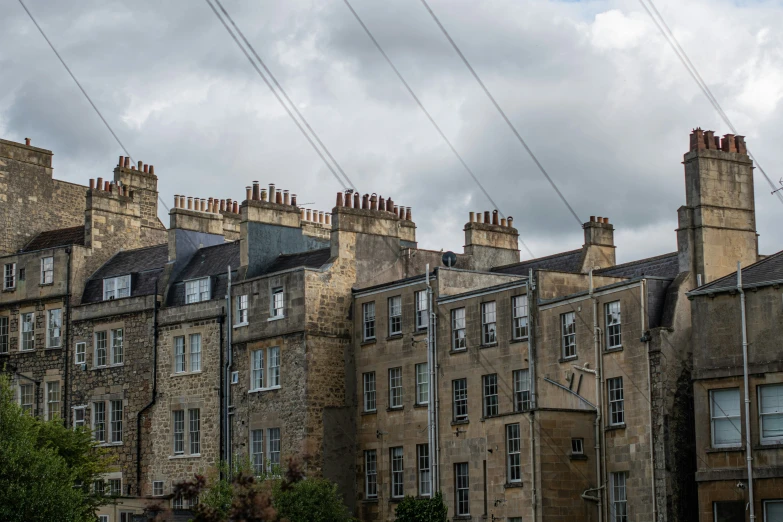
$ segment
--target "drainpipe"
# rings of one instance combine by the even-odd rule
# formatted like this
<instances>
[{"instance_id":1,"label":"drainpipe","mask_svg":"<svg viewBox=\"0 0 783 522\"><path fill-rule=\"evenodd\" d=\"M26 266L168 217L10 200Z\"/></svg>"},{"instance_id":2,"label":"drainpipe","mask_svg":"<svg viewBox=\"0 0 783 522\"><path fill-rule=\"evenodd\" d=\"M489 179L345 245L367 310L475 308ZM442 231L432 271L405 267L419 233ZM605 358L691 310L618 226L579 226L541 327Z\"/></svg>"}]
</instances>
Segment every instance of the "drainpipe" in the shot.
<instances>
[{"instance_id":1,"label":"drainpipe","mask_svg":"<svg viewBox=\"0 0 783 522\"><path fill-rule=\"evenodd\" d=\"M425 278L427 290L427 304L428 315L426 343L427 349L427 362L429 373L428 422L428 454L432 462L430 476L430 494L434 495L436 486L437 462L435 458L435 425L434 382L435 377L434 360L434 345L432 337L432 330L431 326L433 321L432 302L432 290L429 277L430 271L430 265L426 264L425 272L426 270Z\"/></svg>"},{"instance_id":2,"label":"drainpipe","mask_svg":"<svg viewBox=\"0 0 783 522\"><path fill-rule=\"evenodd\" d=\"M595 372L596 376L595 384L596 388L596 417L594 423L595 449L596 461L596 476L599 486L599 494L597 502L598 506L598 522L602 522L603 518L603 501L605 489L601 489L602 475L601 457L602 451L601 437L603 403L602 398L603 385L602 378L602 355L599 342L597 300L594 295L593 274L593 267L589 272L589 295L592 302L593 314L593 334L596 368Z\"/></svg>"},{"instance_id":3,"label":"drainpipe","mask_svg":"<svg viewBox=\"0 0 783 522\"><path fill-rule=\"evenodd\" d=\"M152 396L151 401L138 412L136 416L137 428L136 450L137 480L136 488L137 490L137 496L141 496L142 471L141 458L141 450L142 414L155 404L157 393L157 365L158 331L158 319L157 315L158 303L158 281L156 278L155 285L155 291L153 297L153 347L152 378Z\"/></svg>"},{"instance_id":4,"label":"drainpipe","mask_svg":"<svg viewBox=\"0 0 783 522\"><path fill-rule=\"evenodd\" d=\"M536 450L535 446L536 442L534 420L535 411L537 404L534 339L535 339L533 327L534 292L535 288L533 277L533 270L529 269L526 296L528 308L528 356L529 376L531 400L531 410L528 415L531 442L530 446L531 470L531 481L532 485L531 498L532 522L537 521L537 492L536 469Z\"/></svg>"},{"instance_id":5,"label":"drainpipe","mask_svg":"<svg viewBox=\"0 0 783 522\"><path fill-rule=\"evenodd\" d=\"M68 356L70 333L71 285L71 267L72 251L71 247L67 247L64 251L68 254L66 284L65 311L62 319L61 330L65 330L62 349L63 349L64 377L63 394L64 410L65 414L64 419L64 423L66 427L71 427L72 416L68 407L70 394L69 391L69 371Z\"/></svg>"},{"instance_id":6,"label":"drainpipe","mask_svg":"<svg viewBox=\"0 0 783 522\"><path fill-rule=\"evenodd\" d=\"M232 318L231 288L232 284L230 264L227 269L226 317L227 317L226 339L227 337L226 345L227 353L225 370L224 375L224 386L225 390L224 403L224 438L225 436L224 457L230 474L232 470L232 462L230 432L230 418L229 414L230 392L230 375L232 363L232 331L233 327Z\"/></svg>"},{"instance_id":7,"label":"drainpipe","mask_svg":"<svg viewBox=\"0 0 783 522\"><path fill-rule=\"evenodd\" d=\"M643 338L647 339L644 344L645 348L645 356L647 367L648 392L652 398L651 377L651 370L649 354L649 337L645 335L646 329L646 323L645 302L647 298L647 279L642 279L640 283L640 302L641 330ZM657 501L655 479L655 467L653 437L653 422L652 401L649 401L650 459L651 469L651 485L653 516L653 521L657 521L658 517Z\"/></svg>"},{"instance_id":8,"label":"drainpipe","mask_svg":"<svg viewBox=\"0 0 783 522\"><path fill-rule=\"evenodd\" d=\"M745 295L742 286L741 263L737 262L737 289L740 295L741 313L742 342L743 360L744 399L745 421L746 456L748 480L749 506L749 518L751 522L756 519L755 514L753 482L753 473L751 448L750 415L749 378L748 367L748 351Z\"/></svg>"}]
</instances>

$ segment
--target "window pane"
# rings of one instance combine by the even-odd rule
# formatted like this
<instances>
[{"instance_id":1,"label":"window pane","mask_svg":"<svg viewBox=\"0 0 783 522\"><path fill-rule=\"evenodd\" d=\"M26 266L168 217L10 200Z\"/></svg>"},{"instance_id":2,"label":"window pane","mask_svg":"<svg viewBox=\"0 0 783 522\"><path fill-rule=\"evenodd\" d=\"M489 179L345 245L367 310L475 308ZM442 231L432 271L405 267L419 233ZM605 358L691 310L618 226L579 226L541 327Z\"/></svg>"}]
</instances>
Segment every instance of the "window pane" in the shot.
<instances>
[{"instance_id":1,"label":"window pane","mask_svg":"<svg viewBox=\"0 0 783 522\"><path fill-rule=\"evenodd\" d=\"M86 361L86 343L80 342L75 344L75 364L84 364Z\"/></svg>"},{"instance_id":2,"label":"window pane","mask_svg":"<svg viewBox=\"0 0 783 522\"><path fill-rule=\"evenodd\" d=\"M513 339L522 339L528 337L528 315L527 296L523 295L524 296L515 296L512 300L513 332Z\"/></svg>"},{"instance_id":3,"label":"window pane","mask_svg":"<svg viewBox=\"0 0 783 522\"><path fill-rule=\"evenodd\" d=\"M606 327L605 332L607 343L607 349L614 349L622 346L621 337L621 324L620 301L616 301L605 305Z\"/></svg>"},{"instance_id":4,"label":"window pane","mask_svg":"<svg viewBox=\"0 0 783 522\"><path fill-rule=\"evenodd\" d=\"M9 317L0 317L0 353L9 353Z\"/></svg>"},{"instance_id":5,"label":"window pane","mask_svg":"<svg viewBox=\"0 0 783 522\"><path fill-rule=\"evenodd\" d=\"M280 453L281 449L280 440L281 442L280 428L271 428L267 430L268 446L268 459L271 472L274 466L275 467L280 465Z\"/></svg>"},{"instance_id":6,"label":"window pane","mask_svg":"<svg viewBox=\"0 0 783 522\"><path fill-rule=\"evenodd\" d=\"M264 386L264 353L263 349L252 352L252 366L251 375L252 389L262 389Z\"/></svg>"},{"instance_id":7,"label":"window pane","mask_svg":"<svg viewBox=\"0 0 783 522\"><path fill-rule=\"evenodd\" d=\"M33 350L35 347L34 343L35 339L34 312L21 314L22 326L22 350Z\"/></svg>"},{"instance_id":8,"label":"window pane","mask_svg":"<svg viewBox=\"0 0 783 522\"><path fill-rule=\"evenodd\" d=\"M283 288L273 288L272 291L272 300L270 314L273 317L283 317L284 313L284 295Z\"/></svg>"},{"instance_id":9,"label":"window pane","mask_svg":"<svg viewBox=\"0 0 783 522\"><path fill-rule=\"evenodd\" d=\"M268 350L268 364L269 368L268 387L275 387L280 385L280 347L270 347Z\"/></svg>"},{"instance_id":10,"label":"window pane","mask_svg":"<svg viewBox=\"0 0 783 522\"><path fill-rule=\"evenodd\" d=\"M402 326L401 322L402 318L401 301L401 296L390 297L388 302L389 310L389 335L392 335L402 333Z\"/></svg>"},{"instance_id":11,"label":"window pane","mask_svg":"<svg viewBox=\"0 0 783 522\"><path fill-rule=\"evenodd\" d=\"M497 375L495 374L483 376L484 409L484 416L487 417L498 415L499 411L498 404L498 398Z\"/></svg>"},{"instance_id":12,"label":"window pane","mask_svg":"<svg viewBox=\"0 0 783 522\"><path fill-rule=\"evenodd\" d=\"M615 378L607 379L610 416L610 425L618 425L624 423L624 397L622 376Z\"/></svg>"},{"instance_id":13,"label":"window pane","mask_svg":"<svg viewBox=\"0 0 783 522\"><path fill-rule=\"evenodd\" d=\"M481 307L482 317L482 344L491 344L497 342L496 319L496 302L490 302L488 303L482 303Z\"/></svg>"},{"instance_id":14,"label":"window pane","mask_svg":"<svg viewBox=\"0 0 783 522\"><path fill-rule=\"evenodd\" d=\"M768 501L764 502L764 516L765 514L764 522L776 522L783 521L783 500L777 500L773 501Z\"/></svg>"},{"instance_id":15,"label":"window pane","mask_svg":"<svg viewBox=\"0 0 783 522\"><path fill-rule=\"evenodd\" d=\"M107 362L107 331L95 332L95 357L94 366L106 366Z\"/></svg>"},{"instance_id":16,"label":"window pane","mask_svg":"<svg viewBox=\"0 0 783 522\"><path fill-rule=\"evenodd\" d=\"M429 496L431 493L429 456L429 446L426 444L417 445L417 461L418 471L419 495L424 496Z\"/></svg>"},{"instance_id":17,"label":"window pane","mask_svg":"<svg viewBox=\"0 0 783 522\"><path fill-rule=\"evenodd\" d=\"M62 309L55 309L53 310L49 310L47 314L47 347L52 348L58 348L61 344L61 328L62 324L61 317Z\"/></svg>"},{"instance_id":18,"label":"window pane","mask_svg":"<svg viewBox=\"0 0 783 522\"><path fill-rule=\"evenodd\" d=\"M530 397L530 389L529 370L525 369L526 370L518 370L513 372L514 384L515 412L525 411L531 408Z\"/></svg>"},{"instance_id":19,"label":"window pane","mask_svg":"<svg viewBox=\"0 0 783 522\"><path fill-rule=\"evenodd\" d=\"M123 437L122 433L123 429L123 404L122 400L113 400L110 402L111 410L111 442L115 443L119 443L123 441Z\"/></svg>"},{"instance_id":20,"label":"window pane","mask_svg":"<svg viewBox=\"0 0 783 522\"><path fill-rule=\"evenodd\" d=\"M575 312L569 312L561 315L562 352L563 358L576 357L576 343L575 320Z\"/></svg>"},{"instance_id":21,"label":"window pane","mask_svg":"<svg viewBox=\"0 0 783 522\"><path fill-rule=\"evenodd\" d=\"M760 397L761 429L761 437L763 442L772 442L783 439L783 385L772 385L759 387Z\"/></svg>"},{"instance_id":22,"label":"window pane","mask_svg":"<svg viewBox=\"0 0 783 522\"><path fill-rule=\"evenodd\" d=\"M389 390L390 394L389 403L391 408L403 407L402 390L402 369L398 367L399 368L393 368L389 370Z\"/></svg>"},{"instance_id":23,"label":"window pane","mask_svg":"<svg viewBox=\"0 0 783 522\"><path fill-rule=\"evenodd\" d=\"M365 451L365 493L368 498L373 498L377 497L377 457L376 450Z\"/></svg>"},{"instance_id":24,"label":"window pane","mask_svg":"<svg viewBox=\"0 0 783 522\"><path fill-rule=\"evenodd\" d=\"M363 303L363 336L364 340L375 339L375 302Z\"/></svg>"},{"instance_id":25,"label":"window pane","mask_svg":"<svg viewBox=\"0 0 783 522\"><path fill-rule=\"evenodd\" d=\"M174 435L173 444L174 454L184 454L184 441L185 425L184 410L178 410L173 412Z\"/></svg>"},{"instance_id":26,"label":"window pane","mask_svg":"<svg viewBox=\"0 0 783 522\"><path fill-rule=\"evenodd\" d=\"M376 391L375 372L370 373L364 373L363 376L364 402L364 411L376 411Z\"/></svg>"},{"instance_id":27,"label":"window pane","mask_svg":"<svg viewBox=\"0 0 783 522\"><path fill-rule=\"evenodd\" d=\"M428 384L429 374L427 363L422 363L420 364L416 364L415 371L416 369L416 404L427 404L429 397L429 382Z\"/></svg>"},{"instance_id":28,"label":"window pane","mask_svg":"<svg viewBox=\"0 0 783 522\"><path fill-rule=\"evenodd\" d=\"M469 470L468 463L459 463L455 465L456 512L458 516L466 516L470 514L469 503L469 492L470 487L469 482Z\"/></svg>"},{"instance_id":29,"label":"window pane","mask_svg":"<svg viewBox=\"0 0 783 522\"><path fill-rule=\"evenodd\" d=\"M95 440L99 442L106 442L106 418L105 403L101 401L93 403L93 435Z\"/></svg>"},{"instance_id":30,"label":"window pane","mask_svg":"<svg viewBox=\"0 0 783 522\"><path fill-rule=\"evenodd\" d=\"M465 379L453 380L453 401L454 417L456 421L467 420L468 416L467 403L467 380Z\"/></svg>"},{"instance_id":31,"label":"window pane","mask_svg":"<svg viewBox=\"0 0 783 522\"><path fill-rule=\"evenodd\" d=\"M427 291L425 290L415 292L416 310L416 325L417 329L422 329L427 327L428 323L428 314L427 310L428 306Z\"/></svg>"},{"instance_id":32,"label":"window pane","mask_svg":"<svg viewBox=\"0 0 783 522\"><path fill-rule=\"evenodd\" d=\"M189 428L190 450L190 454L200 454L200 409L189 409Z\"/></svg>"},{"instance_id":33,"label":"window pane","mask_svg":"<svg viewBox=\"0 0 783 522\"><path fill-rule=\"evenodd\" d=\"M123 344L123 329L116 329L111 331L112 341L112 364L122 364L124 359Z\"/></svg>"},{"instance_id":34,"label":"window pane","mask_svg":"<svg viewBox=\"0 0 783 522\"><path fill-rule=\"evenodd\" d=\"M264 469L264 457L263 434L263 430L252 430L251 433L251 448L250 446L251 457L254 473L257 476L263 475Z\"/></svg>"},{"instance_id":35,"label":"window pane","mask_svg":"<svg viewBox=\"0 0 783 522\"><path fill-rule=\"evenodd\" d=\"M453 309L451 313L452 321L452 350L461 350L466 349L467 345L466 342L465 319L465 308Z\"/></svg>"},{"instance_id":36,"label":"window pane","mask_svg":"<svg viewBox=\"0 0 783 522\"><path fill-rule=\"evenodd\" d=\"M174 337L175 351L175 372L178 373L185 372L185 336Z\"/></svg>"},{"instance_id":37,"label":"window pane","mask_svg":"<svg viewBox=\"0 0 783 522\"><path fill-rule=\"evenodd\" d=\"M744 522L745 518L745 502L741 501L727 502L716 502L713 504L714 516L714 522Z\"/></svg>"},{"instance_id":38,"label":"window pane","mask_svg":"<svg viewBox=\"0 0 783 522\"><path fill-rule=\"evenodd\" d=\"M740 394L738 388L715 390L710 391L711 401L712 435L712 443L714 447L740 446L741 442L740 415Z\"/></svg>"},{"instance_id":39,"label":"window pane","mask_svg":"<svg viewBox=\"0 0 783 522\"><path fill-rule=\"evenodd\" d=\"M201 334L191 334L189 339L190 343L190 371L193 372L201 371Z\"/></svg>"},{"instance_id":40,"label":"window pane","mask_svg":"<svg viewBox=\"0 0 783 522\"><path fill-rule=\"evenodd\" d=\"M520 428L519 424L511 424L506 426L507 467L507 477L509 482L521 482L521 455L520 432Z\"/></svg>"},{"instance_id":41,"label":"window pane","mask_svg":"<svg viewBox=\"0 0 783 522\"><path fill-rule=\"evenodd\" d=\"M619 473L611 473L611 489L610 493L611 497L611 513L610 517L613 522L628 522L627 511L626 482L626 472Z\"/></svg>"},{"instance_id":42,"label":"window pane","mask_svg":"<svg viewBox=\"0 0 783 522\"><path fill-rule=\"evenodd\" d=\"M49 382L47 385L47 419L50 420L60 416L60 382Z\"/></svg>"},{"instance_id":43,"label":"window pane","mask_svg":"<svg viewBox=\"0 0 783 522\"><path fill-rule=\"evenodd\" d=\"M391 496L394 498L402 497L404 493L403 448L401 447L394 448L391 448Z\"/></svg>"}]
</instances>

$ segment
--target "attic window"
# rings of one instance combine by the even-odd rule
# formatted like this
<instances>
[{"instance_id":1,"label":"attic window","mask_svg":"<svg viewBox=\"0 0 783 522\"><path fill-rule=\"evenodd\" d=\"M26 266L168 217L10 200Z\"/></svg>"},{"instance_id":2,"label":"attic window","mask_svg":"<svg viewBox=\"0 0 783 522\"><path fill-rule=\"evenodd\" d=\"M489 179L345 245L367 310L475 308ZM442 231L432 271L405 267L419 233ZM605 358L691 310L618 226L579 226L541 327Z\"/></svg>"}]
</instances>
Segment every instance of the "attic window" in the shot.
<instances>
[{"instance_id":1,"label":"attic window","mask_svg":"<svg viewBox=\"0 0 783 522\"><path fill-rule=\"evenodd\" d=\"M210 287L210 277L198 279L185 282L186 294L186 302L187 304L210 300L211 296Z\"/></svg>"},{"instance_id":2,"label":"attic window","mask_svg":"<svg viewBox=\"0 0 783 522\"><path fill-rule=\"evenodd\" d=\"M105 278L103 281L103 299L108 300L126 297L130 296L131 275L118 276L120 277Z\"/></svg>"}]
</instances>

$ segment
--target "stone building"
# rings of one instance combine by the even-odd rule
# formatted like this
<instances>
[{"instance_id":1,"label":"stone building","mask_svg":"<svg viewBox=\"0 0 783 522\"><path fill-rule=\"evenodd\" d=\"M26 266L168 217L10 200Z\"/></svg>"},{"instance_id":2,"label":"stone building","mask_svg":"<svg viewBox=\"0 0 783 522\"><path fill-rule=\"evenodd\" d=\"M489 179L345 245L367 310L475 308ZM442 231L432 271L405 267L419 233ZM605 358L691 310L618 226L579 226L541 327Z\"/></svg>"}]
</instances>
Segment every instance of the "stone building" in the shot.
<instances>
[{"instance_id":1,"label":"stone building","mask_svg":"<svg viewBox=\"0 0 783 522\"><path fill-rule=\"evenodd\" d=\"M442 491L452 519L463 520L613 521L740 520L739 505L750 497L743 457L730 433L715 443L715 426L738 426L746 414L715 415L713 404L735 412L741 397L742 355L735 312L740 295L730 283L738 260L745 266L752 391L751 433L756 513L774 514L781 504L775 351L780 321L779 254L759 260L755 231L752 170L743 138L695 129L685 158L686 204L679 209L678 251L617 265L613 223L601 216L585 222L582 248L520 262L516 224L494 212L469 213L463 253L419 249L410 209L375 194L339 193L331 213L302 209L290 191L249 185L243 201L174 197L167 230L158 219L155 168L121 158L111 183L100 178L83 187L53 180L50 151L0 140L0 218L6 230L0 254L5 284L0 299L0 364L12 375L20 404L34 414L89 428L117 459L103 484L119 501L100 510L101 522L128 521L150 502L164 502L185 517L193 499L173 497L173 485L198 473L210 473L221 461L246 462L258 473L274 471L290 458L309 454L307 473L336 481L349 508L362 520L393 520L396 503L405 495L426 496Z\"/></svg>"}]
</instances>

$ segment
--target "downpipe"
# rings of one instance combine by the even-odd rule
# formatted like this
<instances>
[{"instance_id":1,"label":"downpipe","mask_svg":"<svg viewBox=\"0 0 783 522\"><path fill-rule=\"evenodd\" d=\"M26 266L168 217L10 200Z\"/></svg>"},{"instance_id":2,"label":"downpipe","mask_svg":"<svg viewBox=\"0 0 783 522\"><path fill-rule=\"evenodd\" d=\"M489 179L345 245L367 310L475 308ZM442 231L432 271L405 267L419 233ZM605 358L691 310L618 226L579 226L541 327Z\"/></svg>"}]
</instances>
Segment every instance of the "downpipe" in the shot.
<instances>
[{"instance_id":1,"label":"downpipe","mask_svg":"<svg viewBox=\"0 0 783 522\"><path fill-rule=\"evenodd\" d=\"M746 451L747 472L748 476L749 512L749 518L751 522L756 519L755 514L753 480L753 472L751 442L750 423L750 407L749 384L748 357L747 323L746 320L746 297L742 287L742 281L741 264L738 260L737 267L737 289L740 296L741 320L743 361L744 399L745 427Z\"/></svg>"}]
</instances>

